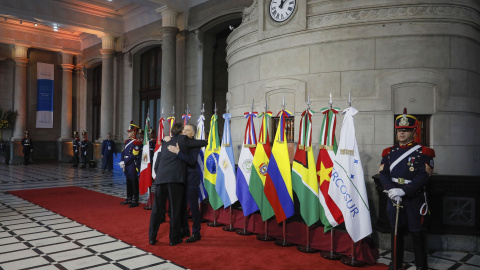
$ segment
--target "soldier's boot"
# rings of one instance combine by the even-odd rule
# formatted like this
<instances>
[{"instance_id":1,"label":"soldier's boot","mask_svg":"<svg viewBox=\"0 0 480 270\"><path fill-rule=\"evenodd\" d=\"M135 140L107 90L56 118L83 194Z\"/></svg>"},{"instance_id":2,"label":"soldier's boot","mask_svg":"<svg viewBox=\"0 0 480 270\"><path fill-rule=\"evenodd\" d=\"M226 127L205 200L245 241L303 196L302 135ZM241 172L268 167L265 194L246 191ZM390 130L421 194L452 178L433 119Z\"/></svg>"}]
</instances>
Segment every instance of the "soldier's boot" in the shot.
<instances>
[{"instance_id":1,"label":"soldier's boot","mask_svg":"<svg viewBox=\"0 0 480 270\"><path fill-rule=\"evenodd\" d=\"M426 233L423 231L419 232L411 232L413 241L414 251L416 269L423 270L427 270L428 268L428 258L426 242Z\"/></svg>"},{"instance_id":2,"label":"soldier's boot","mask_svg":"<svg viewBox=\"0 0 480 270\"><path fill-rule=\"evenodd\" d=\"M391 258L392 262L389 265L389 270L401 270L405 268L403 268L404 250L404 230L399 228L398 228L397 232L396 249L395 248L395 242L394 229L392 229L391 238ZM394 267L394 250L396 250L396 267Z\"/></svg>"},{"instance_id":3,"label":"soldier's boot","mask_svg":"<svg viewBox=\"0 0 480 270\"><path fill-rule=\"evenodd\" d=\"M127 199L119 204L123 205L130 204L132 203L132 199L133 198L129 197L127 198L125 198Z\"/></svg>"}]
</instances>

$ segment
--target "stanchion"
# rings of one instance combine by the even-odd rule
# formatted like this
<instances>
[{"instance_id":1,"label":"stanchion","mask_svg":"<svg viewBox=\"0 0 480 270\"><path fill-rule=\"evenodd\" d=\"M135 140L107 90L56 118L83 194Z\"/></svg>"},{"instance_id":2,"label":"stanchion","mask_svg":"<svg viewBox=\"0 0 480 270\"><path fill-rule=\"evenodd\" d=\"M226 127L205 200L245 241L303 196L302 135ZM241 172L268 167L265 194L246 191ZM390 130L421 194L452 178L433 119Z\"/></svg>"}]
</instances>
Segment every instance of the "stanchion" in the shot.
<instances>
[{"instance_id":1,"label":"stanchion","mask_svg":"<svg viewBox=\"0 0 480 270\"><path fill-rule=\"evenodd\" d=\"M262 241L272 241L276 239L270 236L268 236L268 230L267 221L264 221L264 235L257 235L256 239Z\"/></svg>"},{"instance_id":2,"label":"stanchion","mask_svg":"<svg viewBox=\"0 0 480 270\"><path fill-rule=\"evenodd\" d=\"M334 230L333 228L329 231L331 231L331 241L330 250L329 252L325 251L322 251L321 254L322 257L331 260L339 260L344 255L334 252L333 244L334 242L333 233L334 235Z\"/></svg>"},{"instance_id":3,"label":"stanchion","mask_svg":"<svg viewBox=\"0 0 480 270\"><path fill-rule=\"evenodd\" d=\"M319 250L315 249L310 247L309 234L309 230L311 229L307 226L307 244L305 246L301 245L297 246L297 250L298 250L305 253L312 253L319 252Z\"/></svg>"},{"instance_id":4,"label":"stanchion","mask_svg":"<svg viewBox=\"0 0 480 270\"><path fill-rule=\"evenodd\" d=\"M213 222L207 223L208 226L213 227L218 227L222 225L218 223L217 224L216 211L217 210L214 210L213 213Z\"/></svg>"},{"instance_id":5,"label":"stanchion","mask_svg":"<svg viewBox=\"0 0 480 270\"><path fill-rule=\"evenodd\" d=\"M225 231L232 232L236 231L236 228L233 227L233 218L232 211L232 207L231 205L229 206L230 224L228 225L223 227L224 232Z\"/></svg>"},{"instance_id":6,"label":"stanchion","mask_svg":"<svg viewBox=\"0 0 480 270\"><path fill-rule=\"evenodd\" d=\"M237 229L236 232L237 234L246 236L247 235L251 235L254 233L247 231L247 218L251 215L248 215L244 217L244 228L242 229Z\"/></svg>"},{"instance_id":7,"label":"stanchion","mask_svg":"<svg viewBox=\"0 0 480 270\"><path fill-rule=\"evenodd\" d=\"M275 241L275 244L278 246L285 247L289 247L294 245L293 243L287 242L286 237L286 222L284 219L283 224L283 239L279 239Z\"/></svg>"},{"instance_id":8,"label":"stanchion","mask_svg":"<svg viewBox=\"0 0 480 270\"><path fill-rule=\"evenodd\" d=\"M142 208L145 210L151 210L152 208L154 196L154 194L155 193L151 192L151 187L149 187L148 190L148 199L146 205Z\"/></svg>"},{"instance_id":9,"label":"stanchion","mask_svg":"<svg viewBox=\"0 0 480 270\"><path fill-rule=\"evenodd\" d=\"M366 263L365 262L357 261L355 259L355 244L353 240L352 241L352 253L351 258L350 258L346 256L341 259L341 261L343 264L355 267L362 267L366 265Z\"/></svg>"}]
</instances>

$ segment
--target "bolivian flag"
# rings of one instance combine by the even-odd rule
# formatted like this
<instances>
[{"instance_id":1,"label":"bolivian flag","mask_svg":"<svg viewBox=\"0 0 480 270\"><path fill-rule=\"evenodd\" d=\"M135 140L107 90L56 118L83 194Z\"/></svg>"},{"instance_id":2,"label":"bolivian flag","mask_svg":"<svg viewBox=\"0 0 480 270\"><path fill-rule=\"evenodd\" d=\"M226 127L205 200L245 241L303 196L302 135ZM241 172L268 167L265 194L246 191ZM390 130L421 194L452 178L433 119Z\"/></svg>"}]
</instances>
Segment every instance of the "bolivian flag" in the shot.
<instances>
[{"instance_id":1,"label":"bolivian flag","mask_svg":"<svg viewBox=\"0 0 480 270\"><path fill-rule=\"evenodd\" d=\"M253 160L253 166L252 171L250 177L249 190L255 201L260 210L263 221L266 221L274 215L274 212L266 196L264 191L265 183L266 176L269 163L269 158L271 154L270 144L267 127L267 123L268 117L271 117L271 112L267 111L267 112L260 114L259 117L263 116L262 121L259 137L256 148Z\"/></svg>"},{"instance_id":2,"label":"bolivian flag","mask_svg":"<svg viewBox=\"0 0 480 270\"><path fill-rule=\"evenodd\" d=\"M208 141L208 145L206 149L205 155L204 166L204 184L209 196L209 201L213 209L216 210L221 207L223 203L216 190L217 164L219 159L220 145L218 132L217 121L217 115L213 115L211 119L210 126L210 131Z\"/></svg>"},{"instance_id":3,"label":"bolivian flag","mask_svg":"<svg viewBox=\"0 0 480 270\"><path fill-rule=\"evenodd\" d=\"M269 164L265 184L265 193L274 211L278 223L282 222L294 214L294 209L290 163L285 128L285 118L291 115L288 111L282 110L279 114L280 118Z\"/></svg>"}]
</instances>

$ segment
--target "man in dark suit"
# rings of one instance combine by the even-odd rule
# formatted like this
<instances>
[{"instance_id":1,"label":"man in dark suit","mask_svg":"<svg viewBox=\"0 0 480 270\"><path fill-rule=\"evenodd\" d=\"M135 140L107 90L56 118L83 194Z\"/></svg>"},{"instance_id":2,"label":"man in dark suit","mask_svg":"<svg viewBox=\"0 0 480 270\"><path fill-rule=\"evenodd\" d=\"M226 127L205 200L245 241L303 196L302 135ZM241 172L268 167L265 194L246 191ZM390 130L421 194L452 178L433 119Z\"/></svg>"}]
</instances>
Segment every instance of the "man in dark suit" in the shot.
<instances>
[{"instance_id":1,"label":"man in dark suit","mask_svg":"<svg viewBox=\"0 0 480 270\"><path fill-rule=\"evenodd\" d=\"M84 129L82 132L82 136L83 138L81 142L80 143L80 156L82 159L83 164L80 168L86 169L86 165L88 156L88 140L87 133Z\"/></svg>"},{"instance_id":2,"label":"man in dark suit","mask_svg":"<svg viewBox=\"0 0 480 270\"><path fill-rule=\"evenodd\" d=\"M25 135L21 142L21 143L23 146L24 161L24 165L28 165L30 162L30 155L32 151L33 153L33 143L30 137L29 136L29 131L25 131Z\"/></svg>"},{"instance_id":3,"label":"man in dark suit","mask_svg":"<svg viewBox=\"0 0 480 270\"><path fill-rule=\"evenodd\" d=\"M73 134L74 138L72 142L73 152L73 167L78 168L79 161L80 147L81 145L79 137L79 133L76 131L74 131Z\"/></svg>"},{"instance_id":4,"label":"man in dark suit","mask_svg":"<svg viewBox=\"0 0 480 270\"><path fill-rule=\"evenodd\" d=\"M201 240L200 230L201 228L201 214L199 208L199 196L200 174L197 167L200 148L192 148L189 154L182 152L179 147L171 145L167 147L169 151L177 155L177 158L187 163L187 182L185 196L186 194L184 209L184 213L182 223L182 229L183 235L189 234L187 203L190 208L193 222L192 229L192 233L191 237L185 240L185 243L192 243ZM182 134L188 136L191 141L195 134L195 127L188 123L184 128Z\"/></svg>"},{"instance_id":5,"label":"man in dark suit","mask_svg":"<svg viewBox=\"0 0 480 270\"><path fill-rule=\"evenodd\" d=\"M116 157L117 155L116 150L115 143L111 138L111 133L107 133L107 139L102 142L101 157L103 158L102 169L102 174L106 173L105 172L105 168L110 173L112 173L113 165L113 154L114 152Z\"/></svg>"},{"instance_id":6,"label":"man in dark suit","mask_svg":"<svg viewBox=\"0 0 480 270\"><path fill-rule=\"evenodd\" d=\"M182 242L181 227L181 221L183 213L184 197L184 188L187 178L186 163L177 158L176 154L169 151L161 151L158 155L154 168L156 172L156 179L154 183L155 187L155 198L150 220L149 235L149 242L152 246L156 243L156 238L161 221L160 209L165 209L165 202L164 198L168 198L170 206L170 229L169 238L171 247ZM170 141L162 144L162 148L167 148L171 145L178 145L179 149L185 153L189 153L190 148L207 146L207 141L201 140L187 140L188 137L180 134L184 126L180 123L175 123L172 128L172 137Z\"/></svg>"}]
</instances>

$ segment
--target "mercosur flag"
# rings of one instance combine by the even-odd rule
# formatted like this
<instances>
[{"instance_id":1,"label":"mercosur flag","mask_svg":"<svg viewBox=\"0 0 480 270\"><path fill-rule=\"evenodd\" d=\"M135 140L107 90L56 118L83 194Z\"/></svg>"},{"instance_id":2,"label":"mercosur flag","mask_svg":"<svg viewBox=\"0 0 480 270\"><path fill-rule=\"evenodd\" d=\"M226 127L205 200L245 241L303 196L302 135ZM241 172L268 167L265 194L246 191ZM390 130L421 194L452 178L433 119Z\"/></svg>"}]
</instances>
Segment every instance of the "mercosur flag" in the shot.
<instances>
[{"instance_id":1,"label":"mercosur flag","mask_svg":"<svg viewBox=\"0 0 480 270\"><path fill-rule=\"evenodd\" d=\"M344 110L344 118L338 147L339 151L335 157L330 186L328 193L342 212L344 219L346 228L353 241L357 242L372 233L370 214L363 170L357 146L353 116L358 112L355 108L350 107Z\"/></svg>"}]
</instances>

